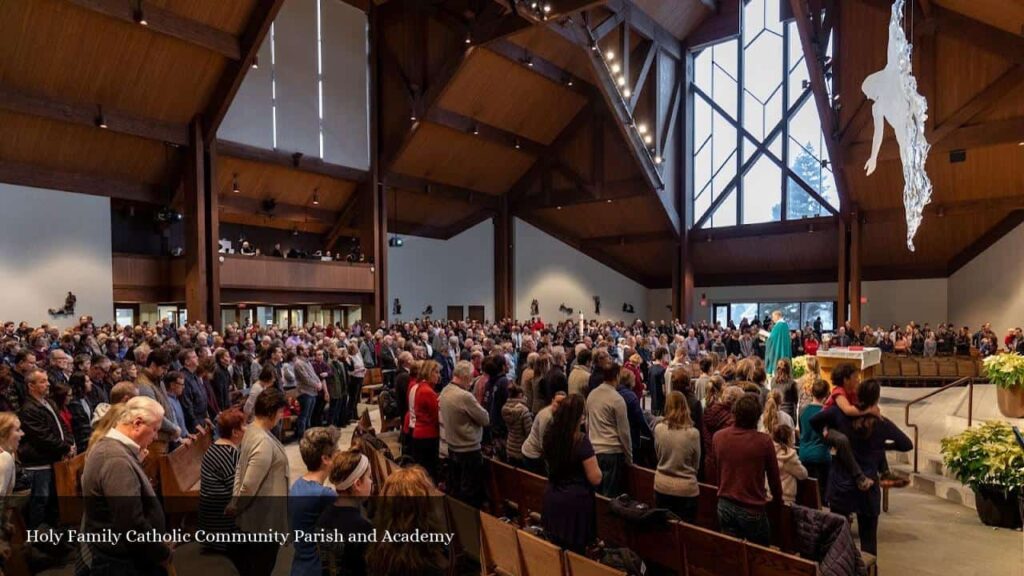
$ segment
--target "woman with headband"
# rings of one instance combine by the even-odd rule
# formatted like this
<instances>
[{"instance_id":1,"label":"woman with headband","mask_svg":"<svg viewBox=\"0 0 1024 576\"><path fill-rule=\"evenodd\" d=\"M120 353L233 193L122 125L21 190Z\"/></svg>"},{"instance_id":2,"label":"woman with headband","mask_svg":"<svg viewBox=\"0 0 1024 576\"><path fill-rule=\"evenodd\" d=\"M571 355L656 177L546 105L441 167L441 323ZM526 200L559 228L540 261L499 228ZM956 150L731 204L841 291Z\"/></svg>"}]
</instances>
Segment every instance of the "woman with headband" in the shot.
<instances>
[{"instance_id":1,"label":"woman with headband","mask_svg":"<svg viewBox=\"0 0 1024 576\"><path fill-rule=\"evenodd\" d=\"M357 446L350 450L336 454L331 462L328 478L338 495L335 502L324 510L316 525L319 532L344 534L344 543L318 544L319 554L326 574L333 576L363 576L367 574L366 559L367 542L352 542L354 534L373 534L373 525L363 516L362 503L371 493L373 483L369 460Z\"/></svg>"}]
</instances>

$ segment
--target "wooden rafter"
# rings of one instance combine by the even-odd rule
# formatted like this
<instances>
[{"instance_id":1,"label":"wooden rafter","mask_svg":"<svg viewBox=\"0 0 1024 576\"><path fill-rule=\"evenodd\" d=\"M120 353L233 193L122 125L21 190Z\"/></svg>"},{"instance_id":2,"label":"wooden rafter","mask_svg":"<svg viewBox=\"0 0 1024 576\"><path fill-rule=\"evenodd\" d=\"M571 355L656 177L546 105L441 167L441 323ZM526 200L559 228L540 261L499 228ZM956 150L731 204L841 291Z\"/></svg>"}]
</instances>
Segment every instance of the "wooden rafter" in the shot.
<instances>
[{"instance_id":1,"label":"wooden rafter","mask_svg":"<svg viewBox=\"0 0 1024 576\"><path fill-rule=\"evenodd\" d=\"M654 232L644 233L583 238L580 241L581 245L599 247L606 246L627 245L661 242L673 242L677 241L675 235L667 231Z\"/></svg>"},{"instance_id":2,"label":"wooden rafter","mask_svg":"<svg viewBox=\"0 0 1024 576\"><path fill-rule=\"evenodd\" d=\"M567 89L572 90L589 99L593 94L593 87L583 79L574 75L550 61L529 52L526 48L507 40L501 40L488 44L488 49L513 62L521 64L527 56L532 64L528 69Z\"/></svg>"},{"instance_id":3,"label":"wooden rafter","mask_svg":"<svg viewBox=\"0 0 1024 576\"><path fill-rule=\"evenodd\" d=\"M389 171L382 175L382 182L386 186L409 192L426 196L432 196L480 206L493 210L497 209L497 197L483 192L437 182L429 179L407 175Z\"/></svg>"},{"instance_id":4,"label":"wooden rafter","mask_svg":"<svg viewBox=\"0 0 1024 576\"><path fill-rule=\"evenodd\" d=\"M159 187L145 183L128 181L99 175L75 172L46 167L0 160L0 182L30 187L52 189L98 196L127 201L154 204L162 204L168 200L168 194Z\"/></svg>"},{"instance_id":5,"label":"wooden rafter","mask_svg":"<svg viewBox=\"0 0 1024 576\"><path fill-rule=\"evenodd\" d=\"M835 229L837 219L833 216L810 218L733 226L691 231L689 237L690 243L697 243L723 239L753 237L771 236L783 234L812 233Z\"/></svg>"},{"instance_id":6,"label":"wooden rafter","mask_svg":"<svg viewBox=\"0 0 1024 576\"><path fill-rule=\"evenodd\" d=\"M336 179L354 182L362 182L368 179L368 171L326 162L319 158L277 150L268 150L240 143L222 140L217 140L218 148L221 155L237 159L286 167L297 170L326 176Z\"/></svg>"},{"instance_id":7,"label":"wooden rafter","mask_svg":"<svg viewBox=\"0 0 1024 576\"><path fill-rule=\"evenodd\" d=\"M563 208L593 204L613 203L615 201L644 197L650 195L645 183L642 179L637 178L626 180L606 182L601 186L601 197L596 197L587 190L582 190L578 187L552 190L542 197L535 197L527 203L522 203L517 206L520 210L517 214L524 210L530 211L562 207Z\"/></svg>"},{"instance_id":8,"label":"wooden rafter","mask_svg":"<svg viewBox=\"0 0 1024 576\"><path fill-rule=\"evenodd\" d=\"M647 287L653 287L658 283L655 279L616 259L611 257L600 248L587 245L574 237L565 230L540 220L531 213L525 213L517 216L532 226L552 236L558 240L588 256L630 279Z\"/></svg>"},{"instance_id":9,"label":"wooden rafter","mask_svg":"<svg viewBox=\"0 0 1024 576\"><path fill-rule=\"evenodd\" d=\"M949 261L946 273L950 276L965 266L972 260L997 242L1024 222L1024 207L1010 212L999 222L956 255Z\"/></svg>"},{"instance_id":10,"label":"wooden rafter","mask_svg":"<svg viewBox=\"0 0 1024 576\"><path fill-rule=\"evenodd\" d=\"M470 117L435 106L427 113L426 120L463 133L472 133L481 138L495 143L507 148L516 149L537 156L543 153L546 148L544 144Z\"/></svg>"},{"instance_id":11,"label":"wooden rafter","mask_svg":"<svg viewBox=\"0 0 1024 576\"><path fill-rule=\"evenodd\" d=\"M924 218L941 218L951 216L968 216L984 212L1010 212L1024 209L1024 194L1007 196L931 203L924 208ZM873 224L895 222L902 222L905 217L905 211L903 207L869 210L861 212L864 222Z\"/></svg>"},{"instance_id":12,"label":"wooden rafter","mask_svg":"<svg viewBox=\"0 0 1024 576\"><path fill-rule=\"evenodd\" d=\"M305 222L323 225L333 225L337 220L337 213L332 211L315 207L276 202L272 211L264 211L263 200L229 193L219 195L219 204L222 213L232 214L265 216L290 222Z\"/></svg>"},{"instance_id":13,"label":"wooden rafter","mask_svg":"<svg viewBox=\"0 0 1024 576\"><path fill-rule=\"evenodd\" d=\"M208 145L216 138L217 131L246 75L258 53L260 47L285 0L258 0L246 26L239 40L240 57L226 66L211 96L203 117L203 131Z\"/></svg>"},{"instance_id":14,"label":"wooden rafter","mask_svg":"<svg viewBox=\"0 0 1024 576\"><path fill-rule=\"evenodd\" d=\"M81 125L93 126L98 128L100 109L97 105L85 105L60 101L0 86L0 108L15 113L29 115ZM188 125L180 125L131 116L112 109L102 108L102 114L106 129L115 132L168 143L177 146L185 146L188 142Z\"/></svg>"},{"instance_id":15,"label":"wooden rafter","mask_svg":"<svg viewBox=\"0 0 1024 576\"><path fill-rule=\"evenodd\" d=\"M827 40L814 35L812 20L817 21L817 13L813 18L808 9L807 0L789 0L798 30L816 106L821 123L823 136L834 173L834 177L840 202L840 211L845 214L849 210L850 196L845 174L844 159L836 136L838 129L835 112L831 102L825 82L825 68L821 52L827 44Z\"/></svg>"},{"instance_id":16,"label":"wooden rafter","mask_svg":"<svg viewBox=\"0 0 1024 576\"><path fill-rule=\"evenodd\" d=\"M337 242L341 236L345 235L346 231L352 227L352 223L355 218L357 210L364 198L368 196L366 188L371 187L372 183L364 182L357 187L346 201L339 212L337 217L331 228L325 236L325 246L324 250L331 250Z\"/></svg>"},{"instance_id":17,"label":"wooden rafter","mask_svg":"<svg viewBox=\"0 0 1024 576\"><path fill-rule=\"evenodd\" d=\"M1005 144L1018 143L1024 138L1024 117L992 121L960 127L932 146L932 155L958 150L967 150ZM858 142L850 146L845 152L845 162L850 163L863 163L870 153L871 142ZM895 144L888 142L881 147L878 157L878 161L899 160L899 150Z\"/></svg>"},{"instance_id":18,"label":"wooden rafter","mask_svg":"<svg viewBox=\"0 0 1024 576\"><path fill-rule=\"evenodd\" d=\"M543 178L546 172L550 172L550 159L556 158L565 144L573 138L586 123L589 117L588 108L585 106L578 111L576 115L562 130L528 171L522 175L506 194L510 196L510 205L514 212L531 200L531 196L526 193L538 178Z\"/></svg>"},{"instance_id":19,"label":"wooden rafter","mask_svg":"<svg viewBox=\"0 0 1024 576\"><path fill-rule=\"evenodd\" d=\"M634 87L628 103L630 112L634 112L641 94L643 93L647 78L658 53L658 46L652 41L645 41L639 48L645 48L643 59L635 79L631 79L630 85Z\"/></svg>"},{"instance_id":20,"label":"wooden rafter","mask_svg":"<svg viewBox=\"0 0 1024 576\"><path fill-rule=\"evenodd\" d=\"M229 33L182 16L143 0L138 3L127 0L65 0L75 5L140 27L161 34L210 50L232 60L239 60L241 53L239 40ZM145 26L136 22L136 16L144 16ZM140 5L142 13L137 15L135 11Z\"/></svg>"}]
</instances>

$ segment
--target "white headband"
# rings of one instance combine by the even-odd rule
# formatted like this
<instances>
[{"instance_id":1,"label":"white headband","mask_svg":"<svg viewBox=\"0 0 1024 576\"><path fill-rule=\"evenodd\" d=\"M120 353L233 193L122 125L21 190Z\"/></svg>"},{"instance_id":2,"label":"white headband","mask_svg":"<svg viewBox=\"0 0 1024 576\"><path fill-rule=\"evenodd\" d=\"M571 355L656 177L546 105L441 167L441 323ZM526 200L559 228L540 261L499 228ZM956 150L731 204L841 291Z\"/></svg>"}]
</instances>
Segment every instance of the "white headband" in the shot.
<instances>
[{"instance_id":1,"label":"white headband","mask_svg":"<svg viewBox=\"0 0 1024 576\"><path fill-rule=\"evenodd\" d=\"M348 489L369 469L370 463L367 457L361 454L359 462L354 470L341 482L335 484L335 489L339 491Z\"/></svg>"}]
</instances>

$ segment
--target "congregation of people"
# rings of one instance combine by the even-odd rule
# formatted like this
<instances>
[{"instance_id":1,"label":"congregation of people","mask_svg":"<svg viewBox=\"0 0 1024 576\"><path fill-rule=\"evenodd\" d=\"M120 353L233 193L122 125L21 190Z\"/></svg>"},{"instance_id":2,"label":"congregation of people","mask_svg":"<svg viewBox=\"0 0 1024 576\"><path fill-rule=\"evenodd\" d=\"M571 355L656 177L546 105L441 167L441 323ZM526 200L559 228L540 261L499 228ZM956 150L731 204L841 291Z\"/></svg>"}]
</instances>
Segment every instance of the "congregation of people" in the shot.
<instances>
[{"instance_id":1,"label":"congregation of people","mask_svg":"<svg viewBox=\"0 0 1024 576\"><path fill-rule=\"evenodd\" d=\"M58 524L53 464L85 453L82 489L86 499L116 499L116 505L85 507L83 529L169 528L142 462L187 446L206 433L214 438L202 461L199 525L214 533L324 528L359 533L376 527L360 504L367 495L426 496L444 492L477 507L485 502L485 458L494 458L547 477L542 525L551 541L582 554L596 537L594 494L622 495L629 465L654 468L656 504L691 522L696 515L699 481L718 487L718 519L722 532L765 545L771 541L768 507L795 501L797 481L816 477L823 502L839 515L856 518L862 551L876 553L881 479L887 472L885 450L911 450L910 440L878 412L879 384L860 381L851 364L833 370L831 383L823 381L813 357L804 376L794 380L789 358L821 338L814 325L790 333L793 349L780 356L756 334L782 320L778 315L736 327L673 322L649 323L506 321L495 323L418 321L399 324L290 327L228 325L221 334L204 325L97 326L86 316L72 330L4 324L0 383L0 495L30 491L24 514L28 528ZM438 548L387 548L384 543L334 547L296 544L292 574L356 574L443 573L444 555ZM381 487L372 486L369 462L357 439L347 451L338 447L338 430L356 420L362 388L370 370L381 371L379 406L384 427L399 429L403 467ZM81 573L162 573L173 555L172 547L160 543L151 547L89 545L73 552ZM279 547L246 543L208 548L229 558L241 574L270 574ZM407 529L429 520L419 507L384 506L386 521ZM836 345L880 343L892 334L841 328L829 339ZM936 330L911 324L906 332L942 338L942 349L960 353L960 336L947 324ZM296 440L307 472L292 483L284 445ZM996 340L988 324L970 337L969 348ZM1024 342L1019 331L1002 344L1012 351ZM291 435L281 423L294 418Z\"/></svg>"}]
</instances>

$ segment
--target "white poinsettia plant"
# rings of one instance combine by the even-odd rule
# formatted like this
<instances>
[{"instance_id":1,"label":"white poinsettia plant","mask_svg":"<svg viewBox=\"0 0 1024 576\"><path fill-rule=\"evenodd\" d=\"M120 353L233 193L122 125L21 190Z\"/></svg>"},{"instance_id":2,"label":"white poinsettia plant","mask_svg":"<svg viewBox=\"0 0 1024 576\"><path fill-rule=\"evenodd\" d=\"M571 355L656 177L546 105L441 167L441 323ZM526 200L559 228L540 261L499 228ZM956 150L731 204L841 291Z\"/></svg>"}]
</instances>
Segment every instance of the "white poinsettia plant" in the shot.
<instances>
[{"instance_id":1,"label":"white poinsettia plant","mask_svg":"<svg viewBox=\"0 0 1024 576\"><path fill-rule=\"evenodd\" d=\"M794 380L800 379L807 371L807 356L803 355L792 358L792 376Z\"/></svg>"},{"instance_id":2,"label":"white poinsettia plant","mask_svg":"<svg viewBox=\"0 0 1024 576\"><path fill-rule=\"evenodd\" d=\"M1003 353L987 357L983 360L984 370L989 381L1001 388L1009 389L1024 386L1024 356L1014 353Z\"/></svg>"}]
</instances>

